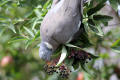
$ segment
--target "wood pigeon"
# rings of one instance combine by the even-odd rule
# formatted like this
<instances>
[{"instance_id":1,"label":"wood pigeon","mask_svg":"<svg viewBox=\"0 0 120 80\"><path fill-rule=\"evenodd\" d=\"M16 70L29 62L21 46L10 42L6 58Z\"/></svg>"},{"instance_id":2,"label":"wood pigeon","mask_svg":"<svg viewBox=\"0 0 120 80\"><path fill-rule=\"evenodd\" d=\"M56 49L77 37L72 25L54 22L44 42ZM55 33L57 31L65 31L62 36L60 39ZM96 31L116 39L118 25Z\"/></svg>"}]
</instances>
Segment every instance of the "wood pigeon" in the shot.
<instances>
[{"instance_id":1,"label":"wood pigeon","mask_svg":"<svg viewBox=\"0 0 120 80\"><path fill-rule=\"evenodd\" d=\"M83 0L53 0L53 2L51 8L48 12L44 18L42 23L41 24L40 30L41 40L39 51L39 55L40 57L41 58L45 60L50 60L50 57L53 52L59 47L59 45L67 43L74 39L75 34L79 31L82 19L83 5Z\"/></svg>"}]
</instances>

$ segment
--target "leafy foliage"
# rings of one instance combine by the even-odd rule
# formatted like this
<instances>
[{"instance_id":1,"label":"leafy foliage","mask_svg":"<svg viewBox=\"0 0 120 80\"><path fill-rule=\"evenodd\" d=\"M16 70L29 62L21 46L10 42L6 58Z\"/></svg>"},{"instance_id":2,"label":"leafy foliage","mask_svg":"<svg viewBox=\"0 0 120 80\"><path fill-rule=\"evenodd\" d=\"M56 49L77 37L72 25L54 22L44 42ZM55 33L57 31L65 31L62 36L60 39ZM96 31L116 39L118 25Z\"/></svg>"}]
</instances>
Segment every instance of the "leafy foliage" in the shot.
<instances>
[{"instance_id":1,"label":"leafy foliage","mask_svg":"<svg viewBox=\"0 0 120 80\"><path fill-rule=\"evenodd\" d=\"M60 80L58 79L64 80L60 78L59 77L60 74L54 73L53 75L49 76L45 73L43 69L43 65L47 63L39 59L38 55L38 51L40 40L40 32L39 28L44 17L50 8L53 1L49 0L28 0L30 1L24 0L0 0L0 59L1 61L4 57L9 55L13 57L14 63L13 67L11 68L5 69L1 67L0 66L0 71L2 74L0 73L0 80L33 80L34 78L38 78L42 80ZM109 69L114 68L113 64L112 66L104 65L106 66L101 69L104 69L100 71L92 67L94 67L95 60L92 60L91 63L86 64L87 58L86 60L76 61L78 63L74 63L76 58L70 59L69 58L72 49L78 50L85 53L90 53L88 54L92 57L90 58L96 58L95 53L102 53L98 51L100 46L101 46L107 49L111 46L114 50L120 51L119 28L118 30L118 34L117 31L111 31L107 33L104 34L102 28L103 30L102 24L107 27L109 21L113 19L111 16L105 15L101 15L99 12L105 5L106 0L91 0L91 1L87 3L86 2L84 6L83 17L83 21L81 27L81 32L76 34L80 34L80 37L74 41L67 44L66 43L62 49L61 46L57 52L52 56L55 58L60 57L60 60L57 60L58 64L56 64L58 68L59 67L63 65L63 64L72 71L69 77L69 80L73 80L77 78L76 77L79 71L82 71L81 67L82 68L87 71L89 70L90 73L96 73L96 76L98 76L106 80L110 77ZM112 7L117 11L118 0L109 0ZM99 79L95 78L89 74L85 73L85 79L88 80L97 80ZM100 54L100 57L97 59L107 59L111 57L109 55L105 53L106 54ZM92 48L96 51L93 53L89 52L89 48ZM114 39L118 41L114 41L113 45L109 45L109 42L112 43ZM97 2L96 6L93 2ZM87 65L88 69L86 69L85 65ZM103 73L104 74L99 74L99 73ZM64 73L59 72L63 74ZM60 56L61 53L61 58ZM88 77L91 76L90 78Z\"/></svg>"}]
</instances>

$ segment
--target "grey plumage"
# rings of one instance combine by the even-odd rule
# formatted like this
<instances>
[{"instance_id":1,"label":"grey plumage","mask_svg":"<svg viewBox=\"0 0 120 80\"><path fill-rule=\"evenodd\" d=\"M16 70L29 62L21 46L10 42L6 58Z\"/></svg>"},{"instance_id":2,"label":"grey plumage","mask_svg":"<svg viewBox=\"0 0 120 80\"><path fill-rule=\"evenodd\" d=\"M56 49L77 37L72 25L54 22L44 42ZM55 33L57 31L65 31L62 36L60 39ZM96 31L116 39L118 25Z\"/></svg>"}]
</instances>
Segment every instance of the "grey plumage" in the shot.
<instances>
[{"instance_id":1,"label":"grey plumage","mask_svg":"<svg viewBox=\"0 0 120 80\"><path fill-rule=\"evenodd\" d=\"M81 0L54 0L51 8L48 12L44 18L40 28L40 31L42 43L40 44L44 44L44 48L43 50L43 45L40 45L40 47L39 54L42 59L49 60L52 53L57 49L60 44L64 44L69 41L71 41L73 37L78 31L80 27L82 19L82 7L83 1ZM52 51L51 51L49 56L46 50L48 49L47 48L51 48Z\"/></svg>"}]
</instances>

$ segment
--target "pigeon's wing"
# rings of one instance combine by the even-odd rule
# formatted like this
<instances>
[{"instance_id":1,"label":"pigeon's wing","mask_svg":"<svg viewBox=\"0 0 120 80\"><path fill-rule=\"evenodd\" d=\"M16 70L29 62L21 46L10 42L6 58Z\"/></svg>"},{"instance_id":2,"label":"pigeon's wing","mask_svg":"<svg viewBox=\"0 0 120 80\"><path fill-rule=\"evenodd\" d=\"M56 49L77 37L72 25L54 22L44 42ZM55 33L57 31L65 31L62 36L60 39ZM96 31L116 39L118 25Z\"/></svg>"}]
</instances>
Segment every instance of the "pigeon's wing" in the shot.
<instances>
[{"instance_id":1,"label":"pigeon's wing","mask_svg":"<svg viewBox=\"0 0 120 80\"><path fill-rule=\"evenodd\" d=\"M76 35L74 34L78 32L82 21L82 8L83 8L81 4L82 4L82 0L78 1L80 0L69 0L69 2L68 3L64 3L63 8L62 15L61 13L60 17L61 15L59 24L54 32L53 37L57 41L63 44L69 42L73 39L73 36Z\"/></svg>"},{"instance_id":2,"label":"pigeon's wing","mask_svg":"<svg viewBox=\"0 0 120 80\"><path fill-rule=\"evenodd\" d=\"M79 30L74 34L73 39L73 40L78 39L79 36L80 38L81 32L82 34L84 30L84 26L82 22L81 25L78 26L80 27ZM80 0L80 4L79 8L81 19L81 23L82 21L83 15L83 0Z\"/></svg>"},{"instance_id":3,"label":"pigeon's wing","mask_svg":"<svg viewBox=\"0 0 120 80\"><path fill-rule=\"evenodd\" d=\"M79 27L78 27L81 23L80 18L79 20L80 16L73 17L69 17L67 16L63 18L65 19L63 20L61 19L60 23L58 25L53 34L53 38L61 44L67 43L68 42L72 40L72 36L79 30Z\"/></svg>"}]
</instances>

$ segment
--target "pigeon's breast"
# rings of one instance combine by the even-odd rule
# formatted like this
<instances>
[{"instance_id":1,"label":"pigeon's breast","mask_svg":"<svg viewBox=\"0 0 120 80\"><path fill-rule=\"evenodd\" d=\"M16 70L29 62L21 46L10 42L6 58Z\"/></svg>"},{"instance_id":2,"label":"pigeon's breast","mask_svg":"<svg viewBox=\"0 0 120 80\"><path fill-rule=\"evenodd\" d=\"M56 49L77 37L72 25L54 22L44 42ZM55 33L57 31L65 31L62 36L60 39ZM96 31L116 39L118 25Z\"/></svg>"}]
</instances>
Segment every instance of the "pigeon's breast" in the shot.
<instances>
[{"instance_id":1,"label":"pigeon's breast","mask_svg":"<svg viewBox=\"0 0 120 80\"><path fill-rule=\"evenodd\" d=\"M56 24L55 28L56 27L54 30L54 31L53 35L52 35L55 40L63 44L69 41L72 37L79 29L80 25L81 25L80 16L78 15L74 17L72 16L67 15L65 16L61 16L59 19L59 21L56 21L57 26Z\"/></svg>"}]
</instances>

